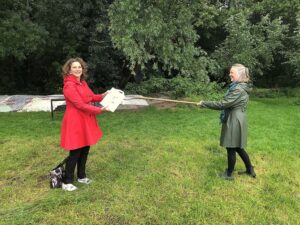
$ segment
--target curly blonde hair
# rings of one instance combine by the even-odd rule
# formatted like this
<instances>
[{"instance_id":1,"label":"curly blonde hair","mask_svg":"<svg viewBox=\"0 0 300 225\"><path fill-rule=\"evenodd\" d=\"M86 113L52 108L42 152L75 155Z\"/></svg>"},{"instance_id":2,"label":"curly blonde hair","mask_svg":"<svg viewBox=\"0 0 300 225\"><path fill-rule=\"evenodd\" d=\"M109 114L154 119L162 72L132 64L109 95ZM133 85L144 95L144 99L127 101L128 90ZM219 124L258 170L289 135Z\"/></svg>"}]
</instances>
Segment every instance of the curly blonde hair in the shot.
<instances>
[{"instance_id":1,"label":"curly blonde hair","mask_svg":"<svg viewBox=\"0 0 300 225\"><path fill-rule=\"evenodd\" d=\"M249 82L250 80L249 69L243 65L241 64L235 64L230 68L235 68L237 72L239 79L238 77L238 81L243 82Z\"/></svg>"},{"instance_id":2,"label":"curly blonde hair","mask_svg":"<svg viewBox=\"0 0 300 225\"><path fill-rule=\"evenodd\" d=\"M82 74L80 79L82 80L86 80L88 76L87 74L88 68L87 64L82 58L76 57L77 58L72 58L68 59L64 65L63 64L62 71L62 76L65 77L69 75L70 73L70 71L72 63L77 62L81 64L82 70Z\"/></svg>"}]
</instances>

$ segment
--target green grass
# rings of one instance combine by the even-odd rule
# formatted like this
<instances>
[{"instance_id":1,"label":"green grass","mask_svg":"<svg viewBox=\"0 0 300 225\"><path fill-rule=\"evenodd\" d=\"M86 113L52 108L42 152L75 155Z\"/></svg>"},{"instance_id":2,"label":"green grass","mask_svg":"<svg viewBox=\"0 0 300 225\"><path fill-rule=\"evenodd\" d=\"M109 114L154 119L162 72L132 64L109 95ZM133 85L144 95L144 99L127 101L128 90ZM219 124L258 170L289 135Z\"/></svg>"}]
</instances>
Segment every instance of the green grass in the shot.
<instances>
[{"instance_id":1,"label":"green grass","mask_svg":"<svg viewBox=\"0 0 300 225\"><path fill-rule=\"evenodd\" d=\"M0 154L1 158L0 169L0 224L148 224L292 224L299 224L300 200L300 137L300 106L294 103L299 100L295 98L263 99L251 99L248 109L249 133L248 151L257 172L257 179L235 175L235 181L225 181L217 175L226 168L226 152L219 145L220 128L217 111L187 107L160 110L152 108L136 112L119 112L102 114L98 118L104 134L100 142L91 148L87 171L94 182L88 186L78 183L79 190L70 193L60 190L49 190L48 172L68 154L59 147L61 121L63 114L57 112L53 122L49 113L0 113ZM245 170L241 161L238 157L236 170Z\"/></svg>"}]
</instances>

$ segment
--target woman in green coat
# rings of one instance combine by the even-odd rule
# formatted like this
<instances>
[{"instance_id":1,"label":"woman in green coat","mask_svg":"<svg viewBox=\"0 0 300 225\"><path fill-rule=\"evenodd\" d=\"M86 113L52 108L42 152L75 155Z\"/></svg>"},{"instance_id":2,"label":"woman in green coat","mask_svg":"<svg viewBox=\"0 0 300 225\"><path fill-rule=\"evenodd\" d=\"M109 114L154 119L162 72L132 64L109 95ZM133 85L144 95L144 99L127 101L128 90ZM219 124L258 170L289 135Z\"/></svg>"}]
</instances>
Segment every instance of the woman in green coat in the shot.
<instances>
[{"instance_id":1,"label":"woman in green coat","mask_svg":"<svg viewBox=\"0 0 300 225\"><path fill-rule=\"evenodd\" d=\"M247 142L247 135L246 106L248 102L249 98L249 93L252 89L249 83L249 72L248 68L241 64L235 64L231 67L229 75L232 83L230 84L229 89L226 94L222 101L200 101L199 106L216 110L221 110L220 118L222 123L222 127L220 141L220 145L227 148L228 167L225 172L224 179L233 179L233 173L236 161L236 151L243 161L247 170L243 172L239 172L239 174L244 174L248 175L252 177L256 177L254 170L249 157L245 149Z\"/></svg>"}]
</instances>

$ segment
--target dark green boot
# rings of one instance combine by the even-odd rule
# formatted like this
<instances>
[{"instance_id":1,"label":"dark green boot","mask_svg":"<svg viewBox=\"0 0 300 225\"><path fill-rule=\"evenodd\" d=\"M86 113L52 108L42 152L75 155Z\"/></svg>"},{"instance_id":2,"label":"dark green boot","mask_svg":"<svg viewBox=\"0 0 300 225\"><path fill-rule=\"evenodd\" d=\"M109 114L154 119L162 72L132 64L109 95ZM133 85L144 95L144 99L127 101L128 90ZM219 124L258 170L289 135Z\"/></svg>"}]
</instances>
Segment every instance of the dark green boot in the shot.
<instances>
[{"instance_id":1,"label":"dark green boot","mask_svg":"<svg viewBox=\"0 0 300 225\"><path fill-rule=\"evenodd\" d=\"M245 171L239 171L238 174L241 175L246 175L250 176L254 178L256 177L256 172L255 174L254 168L252 165L250 168Z\"/></svg>"}]
</instances>

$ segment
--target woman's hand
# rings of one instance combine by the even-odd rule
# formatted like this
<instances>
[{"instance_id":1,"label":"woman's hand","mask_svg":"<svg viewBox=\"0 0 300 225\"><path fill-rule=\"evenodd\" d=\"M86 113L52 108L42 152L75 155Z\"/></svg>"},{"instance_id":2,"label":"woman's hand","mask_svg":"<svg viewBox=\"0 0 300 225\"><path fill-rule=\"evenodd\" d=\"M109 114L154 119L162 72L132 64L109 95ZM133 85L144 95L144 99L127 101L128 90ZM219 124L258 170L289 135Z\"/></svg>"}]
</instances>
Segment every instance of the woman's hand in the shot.
<instances>
[{"instance_id":1,"label":"woman's hand","mask_svg":"<svg viewBox=\"0 0 300 225\"><path fill-rule=\"evenodd\" d=\"M109 108L107 105L106 107L102 107L101 110L102 112L106 112L111 111L107 108Z\"/></svg>"},{"instance_id":2,"label":"woman's hand","mask_svg":"<svg viewBox=\"0 0 300 225\"><path fill-rule=\"evenodd\" d=\"M203 105L202 104L202 100L198 103L196 104L199 106Z\"/></svg>"}]
</instances>

